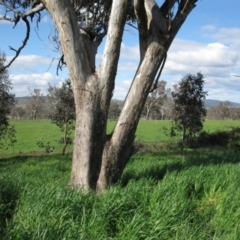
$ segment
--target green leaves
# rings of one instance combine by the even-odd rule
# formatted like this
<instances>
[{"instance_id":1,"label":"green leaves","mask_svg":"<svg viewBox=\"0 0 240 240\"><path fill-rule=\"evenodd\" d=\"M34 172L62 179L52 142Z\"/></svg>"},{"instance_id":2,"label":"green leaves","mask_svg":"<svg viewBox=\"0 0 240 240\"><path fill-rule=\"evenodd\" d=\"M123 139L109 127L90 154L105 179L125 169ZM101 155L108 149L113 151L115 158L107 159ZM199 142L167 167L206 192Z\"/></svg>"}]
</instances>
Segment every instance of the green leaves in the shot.
<instances>
[{"instance_id":1,"label":"green leaves","mask_svg":"<svg viewBox=\"0 0 240 240\"><path fill-rule=\"evenodd\" d=\"M204 117L206 116L206 110L204 106L204 100L207 93L206 91L203 91L203 86L204 82L202 73L197 73L197 75L188 74L184 77L176 88L172 95L174 101L173 118L173 122L171 131L171 135L176 135L176 132L182 132L182 149L186 138L191 139L198 132L202 129Z\"/></svg>"},{"instance_id":2,"label":"green leaves","mask_svg":"<svg viewBox=\"0 0 240 240\"><path fill-rule=\"evenodd\" d=\"M11 93L10 95L11 85L11 84L7 70L2 70L4 71L0 71L0 140L4 137L7 132L8 124L8 120L7 116L10 112L12 106L14 102L14 97ZM0 51L0 69L3 67L6 61L6 59L5 54Z\"/></svg>"}]
</instances>

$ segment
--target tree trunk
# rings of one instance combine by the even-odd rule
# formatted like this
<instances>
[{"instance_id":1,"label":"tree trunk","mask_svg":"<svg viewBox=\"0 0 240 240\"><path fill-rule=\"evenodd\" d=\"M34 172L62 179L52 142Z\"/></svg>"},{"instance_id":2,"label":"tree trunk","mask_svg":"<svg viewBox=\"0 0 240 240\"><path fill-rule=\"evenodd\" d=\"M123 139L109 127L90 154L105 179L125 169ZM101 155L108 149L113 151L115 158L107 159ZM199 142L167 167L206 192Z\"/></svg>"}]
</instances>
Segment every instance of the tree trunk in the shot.
<instances>
[{"instance_id":1,"label":"tree trunk","mask_svg":"<svg viewBox=\"0 0 240 240\"><path fill-rule=\"evenodd\" d=\"M71 180L70 185L79 187L87 189L91 188L95 189L100 169L101 163L101 159L103 148L105 141L105 137L106 119L102 115L100 111L98 94L93 92L86 89L82 89L82 90L75 93L76 121L75 132L74 145L73 158Z\"/></svg>"},{"instance_id":2,"label":"tree trunk","mask_svg":"<svg viewBox=\"0 0 240 240\"><path fill-rule=\"evenodd\" d=\"M152 84L160 62L164 59L165 53L165 49L159 44L155 42L152 42L149 47L141 64L130 89L117 123L113 132L110 140L106 144L104 149L101 170L97 186L101 190L105 189L107 186L117 182L122 174L123 171L130 157L131 151L135 136L136 129L141 115L142 110Z\"/></svg>"},{"instance_id":3,"label":"tree trunk","mask_svg":"<svg viewBox=\"0 0 240 240\"><path fill-rule=\"evenodd\" d=\"M68 128L67 123L66 121L64 124L64 132L63 143L64 145L62 151L62 155L66 155L65 154L67 146L67 133L68 129L66 128Z\"/></svg>"},{"instance_id":4,"label":"tree trunk","mask_svg":"<svg viewBox=\"0 0 240 240\"><path fill-rule=\"evenodd\" d=\"M181 154L183 154L185 142L186 136L186 128L184 125L183 130L182 136L181 147Z\"/></svg>"},{"instance_id":5,"label":"tree trunk","mask_svg":"<svg viewBox=\"0 0 240 240\"><path fill-rule=\"evenodd\" d=\"M170 45L177 32L189 13L195 5L195 0L188 1L186 4L179 4L179 8L176 14L176 20L171 22L165 17L170 14L165 5L160 10L153 0L144 1L142 0L134 0L134 6L137 17L139 27L140 53L141 57L139 67L134 78L133 83L129 91L117 123L112 133L107 136L106 133L107 117L115 79L120 52L121 42L124 27L126 20L126 14L129 0L112 0L112 9L109 22L107 38L102 60L98 70L96 73L93 61L96 51L90 51L93 46L96 46L97 42L92 42L83 36L79 29L77 19L71 1L65 0L41 0L50 13L56 25L62 48L72 84L75 102L76 112L76 121L72 169L70 185L78 188L87 189L96 189L103 190L108 186L118 181L130 157L136 130L144 104L148 95L154 79ZM175 1L170 1L169 6L171 10Z\"/></svg>"}]
</instances>

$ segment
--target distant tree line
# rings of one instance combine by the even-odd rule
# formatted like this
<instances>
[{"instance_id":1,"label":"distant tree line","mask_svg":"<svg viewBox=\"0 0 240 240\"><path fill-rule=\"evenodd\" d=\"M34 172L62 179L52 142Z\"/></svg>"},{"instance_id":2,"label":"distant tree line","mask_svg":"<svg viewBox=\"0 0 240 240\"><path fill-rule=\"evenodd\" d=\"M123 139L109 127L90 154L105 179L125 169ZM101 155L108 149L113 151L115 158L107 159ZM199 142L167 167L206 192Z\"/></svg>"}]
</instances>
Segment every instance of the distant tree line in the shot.
<instances>
[{"instance_id":1,"label":"distant tree line","mask_svg":"<svg viewBox=\"0 0 240 240\"><path fill-rule=\"evenodd\" d=\"M230 102L228 101L223 101L218 104L218 106L209 108L207 110L207 114L206 118L208 119L219 120L227 120L225 119L234 120L239 120L240 118L240 108L238 107L232 107Z\"/></svg>"},{"instance_id":2,"label":"distant tree line","mask_svg":"<svg viewBox=\"0 0 240 240\"><path fill-rule=\"evenodd\" d=\"M22 98L17 98L14 105L12 107L10 113L10 117L13 119L30 119L34 120L39 119L51 119L54 107L53 105L54 103L50 97L51 93L51 88L57 88L49 85L48 94L44 96L41 92L41 89L36 88L32 89L29 89L29 96ZM178 85L176 84L171 88L167 88L167 82L163 80L160 80L151 92L148 97L143 110L142 115L142 119L163 120L172 120L174 117L174 101L173 94L177 91ZM232 107L230 101L223 101L214 107L210 107L206 108L206 119L215 120L225 120L229 119L234 120L240 120L240 108L236 107ZM109 112L108 117L111 120L117 120L118 118L124 103L123 100L113 99L110 104Z\"/></svg>"}]
</instances>

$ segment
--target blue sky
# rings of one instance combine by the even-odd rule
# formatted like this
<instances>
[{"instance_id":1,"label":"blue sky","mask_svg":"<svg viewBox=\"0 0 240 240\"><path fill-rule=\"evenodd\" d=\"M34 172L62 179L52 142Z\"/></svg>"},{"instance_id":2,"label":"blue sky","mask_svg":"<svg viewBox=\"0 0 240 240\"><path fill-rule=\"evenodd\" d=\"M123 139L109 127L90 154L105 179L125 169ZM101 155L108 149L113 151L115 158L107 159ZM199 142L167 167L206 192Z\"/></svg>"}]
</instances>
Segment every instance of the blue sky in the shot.
<instances>
[{"instance_id":1,"label":"blue sky","mask_svg":"<svg viewBox=\"0 0 240 240\"><path fill-rule=\"evenodd\" d=\"M167 81L167 87L172 87L172 85L180 81L183 76L189 73L195 74L200 71L205 77L205 88L208 92L208 99L227 100L235 102L240 102L240 78L235 77L236 73L240 75L240 0L199 0L196 7L191 13L183 25L173 43L169 51L167 60L161 78ZM34 29L36 25L32 22L32 29L30 39L26 47L22 52L20 57L16 61L9 69L10 78L13 85L13 92L18 96L22 96L29 95L29 89L37 88L41 88L43 93L45 93L49 83L52 85L60 85L68 75L66 70L56 75L56 60L54 60L51 66L52 59L59 57L59 54L53 51L53 46L49 41L48 36L53 30L51 20L45 11L38 31ZM121 58L119 63L114 94L114 98L124 99L131 82L139 61L138 36L136 30L132 29L129 31L125 31L122 46ZM13 30L13 25L6 22L0 21L0 48L9 57L14 53L8 49L9 45L16 48L20 45L25 33L25 26L21 21ZM104 41L98 52L97 60L100 60L102 51L104 47ZM0 9L0 15L4 13L0 7ZM158 4L163 2L158 0Z\"/></svg>"}]
</instances>

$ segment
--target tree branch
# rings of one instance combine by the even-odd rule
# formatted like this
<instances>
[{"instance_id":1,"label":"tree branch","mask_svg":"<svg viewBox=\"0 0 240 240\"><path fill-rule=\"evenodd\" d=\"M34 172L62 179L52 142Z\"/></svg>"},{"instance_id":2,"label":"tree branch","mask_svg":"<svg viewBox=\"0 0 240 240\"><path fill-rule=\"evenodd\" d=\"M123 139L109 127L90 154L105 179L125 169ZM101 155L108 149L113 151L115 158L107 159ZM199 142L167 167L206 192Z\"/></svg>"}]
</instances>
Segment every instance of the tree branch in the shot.
<instances>
[{"instance_id":1,"label":"tree branch","mask_svg":"<svg viewBox=\"0 0 240 240\"><path fill-rule=\"evenodd\" d=\"M9 46L11 50L15 51L16 52L14 57L12 59L7 65L0 69L0 72L9 67L10 67L10 66L15 60L19 55L21 51L26 45L30 35L30 26L29 22L26 17L24 17L21 19L25 22L27 30L26 29L26 34L25 39L24 39L22 44L17 50L13 48L10 46Z\"/></svg>"},{"instance_id":2,"label":"tree branch","mask_svg":"<svg viewBox=\"0 0 240 240\"><path fill-rule=\"evenodd\" d=\"M169 42L171 45L171 43L173 39L184 22L189 14L193 9L196 5L195 3L199 0L180 0L182 1L178 1L179 6L176 15L172 21L171 27L168 29L169 33Z\"/></svg>"},{"instance_id":3,"label":"tree branch","mask_svg":"<svg viewBox=\"0 0 240 240\"><path fill-rule=\"evenodd\" d=\"M11 6L7 4L1 0L0 1L0 5L2 5L7 9L8 9L16 14L22 18L27 16L31 16L31 15L41 11L45 8L43 4L39 2L39 4L33 4L31 9L30 10L26 12L22 12L15 8L14 8Z\"/></svg>"},{"instance_id":4,"label":"tree branch","mask_svg":"<svg viewBox=\"0 0 240 240\"><path fill-rule=\"evenodd\" d=\"M0 5L3 5L5 8L10 10L18 15L21 15L22 13L22 12L5 3L5 2L0 0Z\"/></svg>"},{"instance_id":5,"label":"tree branch","mask_svg":"<svg viewBox=\"0 0 240 240\"><path fill-rule=\"evenodd\" d=\"M21 17L30 16L35 15L33 14L38 13L46 8L44 6L41 2L40 4L36 6L28 11L22 14Z\"/></svg>"},{"instance_id":6,"label":"tree branch","mask_svg":"<svg viewBox=\"0 0 240 240\"><path fill-rule=\"evenodd\" d=\"M138 24L139 33L140 53L140 59L142 60L146 51L147 47L147 37L148 33L147 24L147 17L146 12L144 6L144 0L134 0L134 9L136 16Z\"/></svg>"},{"instance_id":7,"label":"tree branch","mask_svg":"<svg viewBox=\"0 0 240 240\"><path fill-rule=\"evenodd\" d=\"M57 65L57 69L56 74L58 75L59 68L61 70L62 70L64 65L66 65L66 62L64 60L64 55L62 54L61 58L59 60Z\"/></svg>"},{"instance_id":8,"label":"tree branch","mask_svg":"<svg viewBox=\"0 0 240 240\"><path fill-rule=\"evenodd\" d=\"M161 11L164 15L164 16L168 16L169 14L169 10L171 10L176 2L179 2L179 0L165 0L165 1L162 5L160 9Z\"/></svg>"},{"instance_id":9,"label":"tree branch","mask_svg":"<svg viewBox=\"0 0 240 240\"><path fill-rule=\"evenodd\" d=\"M44 5L38 1L37 4L33 4L33 8L26 12L22 12L15 8L14 8L11 6L0 0L0 5L2 5L7 9L13 12L16 16L13 18L4 16L0 17L0 20L4 20L8 21L13 22L15 23L14 28L20 20L21 19L25 22L26 26L26 35L23 41L21 46L17 49L12 48L14 47L9 46L10 50L11 50L15 51L15 55L7 65L2 67L0 70L1 71L11 66L11 65L19 55L21 51L26 45L30 35L30 26L29 22L27 18L29 16L33 17L35 13L38 13L44 9L45 9Z\"/></svg>"},{"instance_id":10,"label":"tree branch","mask_svg":"<svg viewBox=\"0 0 240 240\"><path fill-rule=\"evenodd\" d=\"M126 22L128 2L130 0L113 0L109 23L107 36L105 49L101 63L98 71L100 76L101 82L102 96L103 98L102 103L103 109L105 109L105 106L109 105L112 94L114 87L114 82L117 70L117 67L120 54L121 42L124 26Z\"/></svg>"},{"instance_id":11,"label":"tree branch","mask_svg":"<svg viewBox=\"0 0 240 240\"><path fill-rule=\"evenodd\" d=\"M13 22L15 22L15 18L8 17L4 16L0 16L0 20L4 20L7 21L15 23Z\"/></svg>"}]
</instances>

